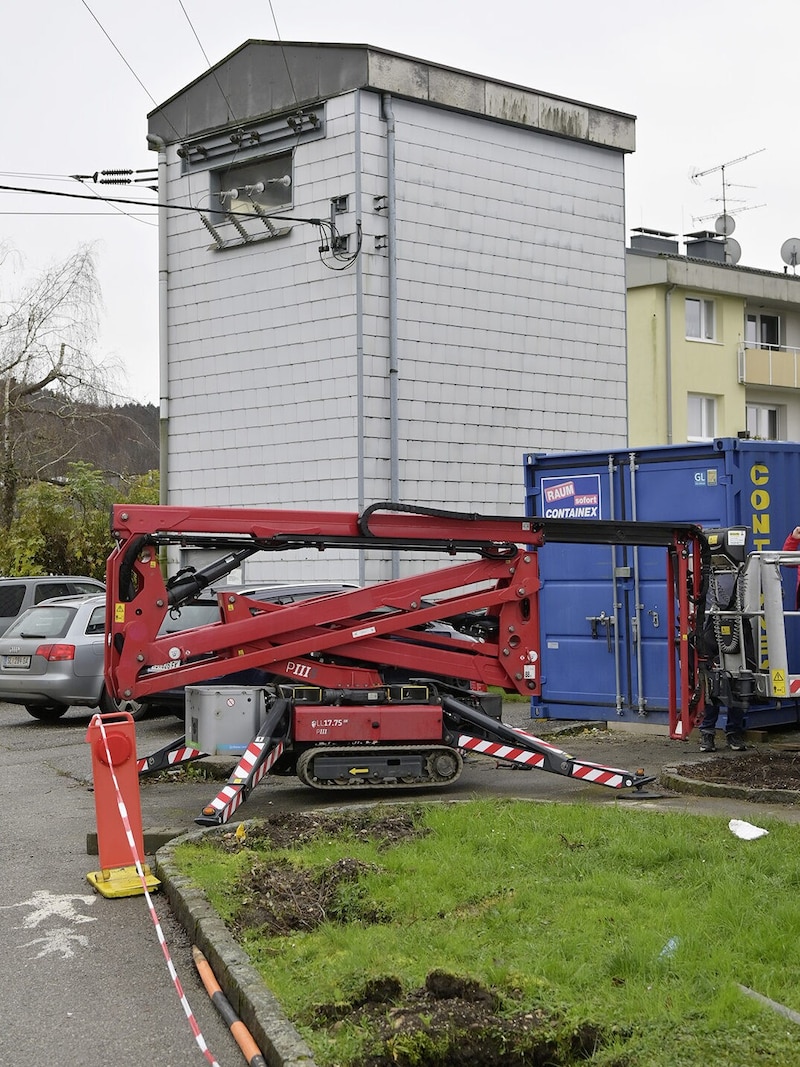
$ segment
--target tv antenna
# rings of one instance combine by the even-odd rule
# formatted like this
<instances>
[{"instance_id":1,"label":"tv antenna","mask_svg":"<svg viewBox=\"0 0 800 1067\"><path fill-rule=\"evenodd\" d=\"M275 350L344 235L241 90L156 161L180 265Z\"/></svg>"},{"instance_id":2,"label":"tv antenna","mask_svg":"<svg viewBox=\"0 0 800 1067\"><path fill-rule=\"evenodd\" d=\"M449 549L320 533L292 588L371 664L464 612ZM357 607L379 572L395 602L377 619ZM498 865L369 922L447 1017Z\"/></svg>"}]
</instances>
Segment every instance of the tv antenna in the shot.
<instances>
[{"instance_id":1,"label":"tv antenna","mask_svg":"<svg viewBox=\"0 0 800 1067\"><path fill-rule=\"evenodd\" d=\"M728 216L730 213L727 208L727 194L728 184L726 181L726 170L730 167L742 162L766 150L762 148L713 167L700 171L694 171L690 173L690 180L697 184L699 179L716 172L721 172L722 190L722 216ZM746 209L731 209L739 211Z\"/></svg>"},{"instance_id":2,"label":"tv antenna","mask_svg":"<svg viewBox=\"0 0 800 1067\"><path fill-rule=\"evenodd\" d=\"M732 225L735 229L735 220L731 217L735 214L740 214L746 211L757 209L766 206L763 202L762 204L751 205L739 207L732 207L725 205L728 207L721 216L718 211L702 216L693 216L693 223L707 221L713 218L716 222L715 227L718 234L726 236L733 232ZM725 233L726 227L730 232Z\"/></svg>"}]
</instances>

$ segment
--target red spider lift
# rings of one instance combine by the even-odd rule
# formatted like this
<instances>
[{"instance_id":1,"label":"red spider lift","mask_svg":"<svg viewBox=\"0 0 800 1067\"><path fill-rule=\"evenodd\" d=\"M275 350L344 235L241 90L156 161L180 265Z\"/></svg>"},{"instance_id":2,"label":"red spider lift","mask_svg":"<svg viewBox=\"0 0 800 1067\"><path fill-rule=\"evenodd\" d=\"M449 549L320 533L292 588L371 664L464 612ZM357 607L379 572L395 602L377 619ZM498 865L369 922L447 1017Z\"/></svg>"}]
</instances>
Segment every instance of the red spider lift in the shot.
<instances>
[{"instance_id":1,"label":"red spider lift","mask_svg":"<svg viewBox=\"0 0 800 1067\"><path fill-rule=\"evenodd\" d=\"M490 688L532 696L540 694L538 553L547 541L664 546L667 559L671 736L686 738L702 713L702 689L693 640L703 612L707 545L700 527L684 524L539 519L467 514L381 502L360 513L264 509L115 505L111 525L117 544L108 560L106 684L118 699L141 699L172 687L210 684L251 669L264 673L264 713L258 729L225 785L196 821L208 825L226 823L266 773L295 775L309 787L328 790L401 789L448 785L460 777L464 751L636 793L654 777L586 762L500 720L500 699ZM219 620L169 635L160 632L168 613L175 613L255 553L310 549L424 553L460 560L434 570L290 604L278 604L218 590ZM182 738L138 762L140 773L153 773L206 755ZM163 559L174 547L219 555L210 565L164 577ZM453 624L446 632L431 625L439 619Z\"/></svg>"}]
</instances>

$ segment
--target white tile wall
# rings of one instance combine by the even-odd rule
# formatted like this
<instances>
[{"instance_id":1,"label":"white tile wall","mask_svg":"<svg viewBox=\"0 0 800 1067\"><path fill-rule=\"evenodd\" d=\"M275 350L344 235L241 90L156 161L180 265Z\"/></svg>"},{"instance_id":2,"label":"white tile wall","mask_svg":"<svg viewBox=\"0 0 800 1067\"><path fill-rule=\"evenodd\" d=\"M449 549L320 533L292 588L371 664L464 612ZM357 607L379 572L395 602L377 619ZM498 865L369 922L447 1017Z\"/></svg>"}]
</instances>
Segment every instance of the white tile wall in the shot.
<instances>
[{"instance_id":1,"label":"white tile wall","mask_svg":"<svg viewBox=\"0 0 800 1067\"><path fill-rule=\"evenodd\" d=\"M400 498L406 503L521 514L524 504L522 453L620 447L626 440L623 160L614 152L412 102L395 100L397 201L399 461ZM326 137L296 148L292 215L328 218L331 197L348 194L351 210L339 220L345 232L355 233L355 108L360 100L363 250L358 264L338 273L319 262L317 228L296 221L289 237L220 252L210 250L210 236L196 215L177 212L169 218L169 491L172 504L269 506L349 510L389 497L388 260L373 239L387 232L386 215L374 211L373 197L387 195L386 130L376 95L362 92L326 102ZM309 553L303 576L358 579L356 554ZM196 172L188 182L176 161L169 164L169 198L207 204L207 183ZM286 577L283 562L249 562L248 578ZM383 554L370 553L361 575L386 578ZM362 362L359 379L357 293L362 288ZM358 381L364 417L359 466Z\"/></svg>"}]
</instances>

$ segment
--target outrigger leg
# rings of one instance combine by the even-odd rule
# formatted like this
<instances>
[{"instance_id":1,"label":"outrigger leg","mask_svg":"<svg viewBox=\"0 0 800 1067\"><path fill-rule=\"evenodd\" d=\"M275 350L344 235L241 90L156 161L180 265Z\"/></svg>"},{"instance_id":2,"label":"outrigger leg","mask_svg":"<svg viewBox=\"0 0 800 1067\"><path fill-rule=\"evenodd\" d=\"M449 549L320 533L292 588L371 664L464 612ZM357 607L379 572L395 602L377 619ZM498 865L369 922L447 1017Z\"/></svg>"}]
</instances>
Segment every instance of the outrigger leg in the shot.
<instances>
[{"instance_id":1,"label":"outrigger leg","mask_svg":"<svg viewBox=\"0 0 800 1067\"><path fill-rule=\"evenodd\" d=\"M282 755L286 746L288 731L289 713L291 706L289 699L278 697L266 715L256 736L248 746L225 785L211 802L194 821L199 825L212 826L225 824ZM276 733L284 717L287 721L282 732Z\"/></svg>"},{"instance_id":2,"label":"outrigger leg","mask_svg":"<svg viewBox=\"0 0 800 1067\"><path fill-rule=\"evenodd\" d=\"M459 729L457 745L460 749L479 753L514 764L537 768L557 774L616 789L633 789L639 792L643 786L655 781L656 776L648 776L639 771L633 772L581 760L537 737L522 730L498 722L489 716L449 695L444 695L441 701L447 714L448 725ZM473 732L467 733L464 726L473 726Z\"/></svg>"},{"instance_id":3,"label":"outrigger leg","mask_svg":"<svg viewBox=\"0 0 800 1067\"><path fill-rule=\"evenodd\" d=\"M208 754L199 749L185 745L185 734L148 756L137 758L137 770L140 777L144 775L171 769L182 764L206 757Z\"/></svg>"}]
</instances>

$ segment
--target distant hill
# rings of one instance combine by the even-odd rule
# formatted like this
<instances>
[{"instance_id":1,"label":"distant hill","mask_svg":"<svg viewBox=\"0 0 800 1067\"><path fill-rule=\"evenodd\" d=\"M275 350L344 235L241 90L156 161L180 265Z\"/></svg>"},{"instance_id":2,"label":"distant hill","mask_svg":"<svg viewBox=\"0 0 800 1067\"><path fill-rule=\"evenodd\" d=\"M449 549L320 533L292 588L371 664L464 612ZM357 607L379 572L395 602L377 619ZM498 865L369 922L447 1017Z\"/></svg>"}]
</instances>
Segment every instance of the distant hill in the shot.
<instances>
[{"instance_id":1,"label":"distant hill","mask_svg":"<svg viewBox=\"0 0 800 1067\"><path fill-rule=\"evenodd\" d=\"M86 462L103 471L111 481L159 468L159 410L156 405L128 403L112 407L73 403L63 407L57 398L44 394L24 416L24 429L18 434L14 449L17 469L22 477L58 481L66 475L69 464L78 461Z\"/></svg>"}]
</instances>

